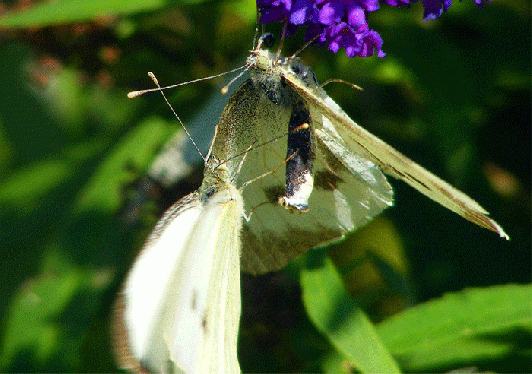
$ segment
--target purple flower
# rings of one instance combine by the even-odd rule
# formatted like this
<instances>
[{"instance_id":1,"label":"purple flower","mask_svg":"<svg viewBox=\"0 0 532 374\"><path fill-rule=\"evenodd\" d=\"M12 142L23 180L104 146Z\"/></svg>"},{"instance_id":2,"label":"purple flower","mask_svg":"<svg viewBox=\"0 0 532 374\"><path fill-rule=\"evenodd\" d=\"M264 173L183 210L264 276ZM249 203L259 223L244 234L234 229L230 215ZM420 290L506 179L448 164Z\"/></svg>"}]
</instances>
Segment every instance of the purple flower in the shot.
<instances>
[{"instance_id":1,"label":"purple flower","mask_svg":"<svg viewBox=\"0 0 532 374\"><path fill-rule=\"evenodd\" d=\"M350 57L359 56L363 57L372 56L376 50L378 57L384 57L386 53L382 51L383 40L376 31L370 29L367 20L368 13L380 10L379 0L257 0L257 6L261 14L259 21L263 23L278 22L287 22L286 34L291 36L298 27L307 26L306 39L311 40L315 38L317 42L323 45L328 45L328 49L336 53L343 47L346 51L346 55ZM424 13L423 17L425 21L436 19L443 13L447 11L452 4L452 0L421 0L424 8ZM417 1L418 0L380 0L390 6L401 7ZM474 0L479 7L483 7L488 0Z\"/></svg>"},{"instance_id":2,"label":"purple flower","mask_svg":"<svg viewBox=\"0 0 532 374\"><path fill-rule=\"evenodd\" d=\"M404 5L410 5L408 4L418 1L416 0L411 1L409 0L383 0L383 2L390 6L399 7L403 6Z\"/></svg>"},{"instance_id":3,"label":"purple flower","mask_svg":"<svg viewBox=\"0 0 532 374\"><path fill-rule=\"evenodd\" d=\"M432 19L437 19L442 13L447 11L452 4L452 0L422 0L423 5L424 9L424 15L423 17L425 21ZM443 10L441 9L443 5Z\"/></svg>"},{"instance_id":4,"label":"purple flower","mask_svg":"<svg viewBox=\"0 0 532 374\"><path fill-rule=\"evenodd\" d=\"M289 18L289 23L293 25L304 25L310 23L316 23L318 16L318 11L315 3L310 1L302 0L294 0L292 8Z\"/></svg>"},{"instance_id":5,"label":"purple flower","mask_svg":"<svg viewBox=\"0 0 532 374\"><path fill-rule=\"evenodd\" d=\"M377 32L368 29L366 24L356 31L345 22L341 22L340 24L329 27L319 36L319 41L322 43L328 42L329 44L328 49L335 53L341 48L345 48L347 57L352 57L356 56L365 57L372 56L376 48L377 52L377 57L383 57L386 55L381 51L382 44L382 40Z\"/></svg>"},{"instance_id":6,"label":"purple flower","mask_svg":"<svg viewBox=\"0 0 532 374\"><path fill-rule=\"evenodd\" d=\"M367 13L379 9L378 0L257 0L257 5L261 13L260 22L265 23L287 21L287 35L293 34L296 27L307 26L306 39L310 40L316 38L317 42L323 45L327 44L330 50L336 52L341 48L345 48L348 57L361 56L365 57L373 55L375 50L380 58L386 56L382 50L382 39L377 32L369 29L367 22Z\"/></svg>"},{"instance_id":7,"label":"purple flower","mask_svg":"<svg viewBox=\"0 0 532 374\"><path fill-rule=\"evenodd\" d=\"M483 8L484 7L484 3L490 2L492 0L474 0L477 5L479 8Z\"/></svg>"},{"instance_id":8,"label":"purple flower","mask_svg":"<svg viewBox=\"0 0 532 374\"><path fill-rule=\"evenodd\" d=\"M268 23L275 22L284 21L290 13L292 6L292 0L257 0L257 8L261 11L262 15L259 21L262 23Z\"/></svg>"}]
</instances>

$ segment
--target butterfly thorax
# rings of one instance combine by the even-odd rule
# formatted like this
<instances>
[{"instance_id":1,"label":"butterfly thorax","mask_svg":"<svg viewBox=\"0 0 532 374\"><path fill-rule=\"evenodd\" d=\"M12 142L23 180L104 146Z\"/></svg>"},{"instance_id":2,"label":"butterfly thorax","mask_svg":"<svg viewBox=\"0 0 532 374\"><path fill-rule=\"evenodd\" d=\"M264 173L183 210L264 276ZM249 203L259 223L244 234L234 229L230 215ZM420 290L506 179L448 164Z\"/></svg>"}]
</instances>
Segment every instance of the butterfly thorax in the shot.
<instances>
[{"instance_id":1,"label":"butterfly thorax","mask_svg":"<svg viewBox=\"0 0 532 374\"><path fill-rule=\"evenodd\" d=\"M204 202L217 193L230 188L230 179L231 181L230 173L226 165L222 163L215 157L210 157L205 166L204 178L201 186L199 192L200 199Z\"/></svg>"}]
</instances>

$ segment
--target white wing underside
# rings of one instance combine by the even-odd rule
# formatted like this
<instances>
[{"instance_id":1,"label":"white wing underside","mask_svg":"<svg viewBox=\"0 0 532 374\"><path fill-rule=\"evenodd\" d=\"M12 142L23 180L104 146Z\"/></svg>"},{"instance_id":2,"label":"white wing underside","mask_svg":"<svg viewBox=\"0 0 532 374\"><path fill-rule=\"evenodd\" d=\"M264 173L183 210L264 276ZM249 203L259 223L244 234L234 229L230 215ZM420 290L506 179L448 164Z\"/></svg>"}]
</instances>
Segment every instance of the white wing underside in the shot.
<instances>
[{"instance_id":1,"label":"white wing underside","mask_svg":"<svg viewBox=\"0 0 532 374\"><path fill-rule=\"evenodd\" d=\"M128 276L123 292L123 303L126 307L123 312L124 330L129 343L130 357L135 357L141 370L165 373L182 371L186 373L240 373L236 350L240 312L240 305L239 234L242 220L241 199L236 189L227 185L203 202L199 200L200 194L194 193L181 200L167 211L156 227Z\"/></svg>"},{"instance_id":2,"label":"white wing underside","mask_svg":"<svg viewBox=\"0 0 532 374\"><path fill-rule=\"evenodd\" d=\"M316 115L321 115L329 119L335 132L345 143L349 149L377 165L386 173L405 182L431 199L468 220L482 227L495 232L505 239L510 239L500 225L488 217L489 213L474 200L402 154L351 120L341 109L320 87L310 87L295 76L287 74L285 77L296 91L300 95L308 101L312 101L311 111ZM323 132L330 132L325 126Z\"/></svg>"}]
</instances>

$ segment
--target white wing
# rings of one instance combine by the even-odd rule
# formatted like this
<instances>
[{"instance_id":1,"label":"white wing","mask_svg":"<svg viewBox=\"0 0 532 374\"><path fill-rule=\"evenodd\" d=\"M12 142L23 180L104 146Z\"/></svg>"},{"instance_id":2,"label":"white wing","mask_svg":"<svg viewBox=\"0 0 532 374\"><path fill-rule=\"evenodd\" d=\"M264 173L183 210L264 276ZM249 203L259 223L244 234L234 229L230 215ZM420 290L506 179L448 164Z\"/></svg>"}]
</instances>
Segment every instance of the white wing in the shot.
<instances>
[{"instance_id":1,"label":"white wing","mask_svg":"<svg viewBox=\"0 0 532 374\"><path fill-rule=\"evenodd\" d=\"M314 115L323 115L325 124L330 122L331 126L316 127L316 131L321 139L332 139L330 149L334 152L334 144L340 141L344 142L347 148L353 152L376 164L386 173L403 180L423 194L466 219L480 226L496 232L502 237L508 239L509 237L497 223L487 216L488 212L468 196L422 167L358 125L346 115L336 103L319 87L310 85L288 71L284 68L284 77L296 91L300 95L307 101Z\"/></svg>"},{"instance_id":2,"label":"white wing","mask_svg":"<svg viewBox=\"0 0 532 374\"><path fill-rule=\"evenodd\" d=\"M225 180L220 180L206 172L203 185L210 191L208 195L201 190L182 199L167 211L156 227L127 277L117 318L120 356L124 365L137 371L174 372L179 369L187 373L240 373L237 357L237 341L240 312L240 272L239 263L240 249L239 234L243 210L240 193Z\"/></svg>"}]
</instances>

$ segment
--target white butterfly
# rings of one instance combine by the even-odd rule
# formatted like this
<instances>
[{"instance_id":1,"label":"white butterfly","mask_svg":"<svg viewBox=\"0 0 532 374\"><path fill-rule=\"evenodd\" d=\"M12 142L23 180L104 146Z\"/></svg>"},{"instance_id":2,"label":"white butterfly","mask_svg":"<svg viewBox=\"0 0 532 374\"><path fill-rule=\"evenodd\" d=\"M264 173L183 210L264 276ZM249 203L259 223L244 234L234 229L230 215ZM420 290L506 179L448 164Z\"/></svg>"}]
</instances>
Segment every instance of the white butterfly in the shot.
<instances>
[{"instance_id":1,"label":"white butterfly","mask_svg":"<svg viewBox=\"0 0 532 374\"><path fill-rule=\"evenodd\" d=\"M117 307L114 336L121 365L137 372L240 373L237 355L237 339L241 308L240 291L240 242L239 235L243 213L243 203L240 193L233 185L226 167L211 157L206 166L203 183L200 189L177 202L166 212L154 229L128 275Z\"/></svg>"},{"instance_id":2,"label":"white butterfly","mask_svg":"<svg viewBox=\"0 0 532 374\"><path fill-rule=\"evenodd\" d=\"M286 163L286 172L280 171L251 185L243 191L244 209L252 212L251 221L243 223L242 242L242 270L255 274L279 269L292 259L312 248L341 238L347 233L365 224L384 209L392 204L392 189L382 172L403 180L430 198L479 226L495 231L502 237L509 238L501 227L487 216L487 211L469 197L403 155L352 121L318 84L313 72L296 59L286 59L259 47L252 52L246 63L251 77L233 94L223 112L217 128L212 152L219 159L230 159L233 155L242 153L249 144L261 143L287 132L303 123L309 123L309 130L289 135L288 141L271 143L250 154L237 176L237 183L241 183L274 168L283 159L296 155ZM236 159L227 164L232 173L241 166Z\"/></svg>"},{"instance_id":3,"label":"white butterfly","mask_svg":"<svg viewBox=\"0 0 532 374\"><path fill-rule=\"evenodd\" d=\"M246 61L251 77L233 94L223 112L213 140L201 189L176 203L160 220L127 278L118 314L117 335L125 367L162 372L182 370L188 373L239 373L236 349L240 305L239 266L240 242L242 249L240 264L244 271L259 273L279 269L292 259L314 247L342 238L344 234L361 226L392 204L392 190L383 172L402 179L427 196L474 223L508 237L496 222L487 217L488 213L473 200L401 154L353 122L319 86L312 71L295 59L280 58L266 50L257 48ZM234 186L243 186L248 180L256 180L240 192ZM251 144L262 144L251 152L246 153ZM287 141L271 142L288 134ZM237 156L245 153L247 158L244 163ZM246 211L251 219L241 221ZM230 160L222 165L213 160ZM286 159L286 168L277 168ZM307 128L291 132L307 123Z\"/></svg>"}]
</instances>

